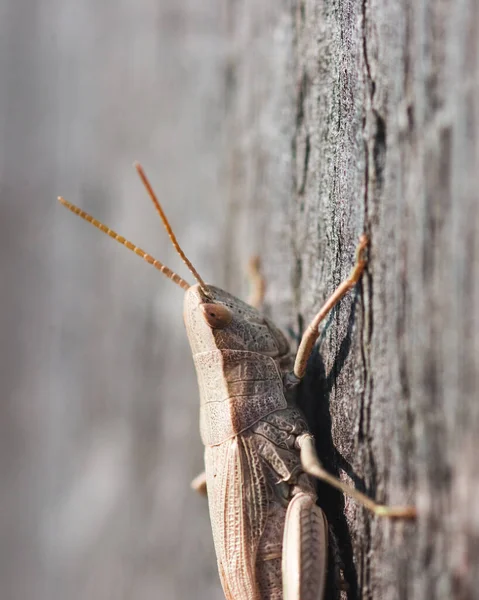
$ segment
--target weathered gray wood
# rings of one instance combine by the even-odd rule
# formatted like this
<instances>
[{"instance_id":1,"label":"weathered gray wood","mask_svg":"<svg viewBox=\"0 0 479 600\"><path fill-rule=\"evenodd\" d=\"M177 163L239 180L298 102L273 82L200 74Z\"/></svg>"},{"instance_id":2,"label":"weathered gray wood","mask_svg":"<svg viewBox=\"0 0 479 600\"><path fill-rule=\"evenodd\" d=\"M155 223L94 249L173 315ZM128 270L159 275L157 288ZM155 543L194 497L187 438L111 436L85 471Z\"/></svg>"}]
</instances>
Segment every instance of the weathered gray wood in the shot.
<instances>
[{"instance_id":1,"label":"weathered gray wood","mask_svg":"<svg viewBox=\"0 0 479 600\"><path fill-rule=\"evenodd\" d=\"M421 514L416 525L373 520L361 509L321 486L321 499L336 534L350 587L349 598L479 598L478 430L479 337L478 78L478 11L476 2L296 0L113 3L9 1L1 6L0 65L1 303L2 349L0 565L1 599L76 598L221 598L205 502L191 494L187 483L201 467L196 383L181 320L182 292L138 259L54 204L61 192L175 268L180 266L129 164L135 158L142 160L190 257L205 278L245 297L243 267L252 252L261 254L268 283L267 310L281 326L298 329L298 319L309 320L351 267L357 237L365 229L371 237L370 266L357 293L344 300L329 320L303 387L301 400L315 428L325 464L384 502L415 502Z\"/></svg>"},{"instance_id":2,"label":"weathered gray wood","mask_svg":"<svg viewBox=\"0 0 479 600\"><path fill-rule=\"evenodd\" d=\"M479 558L477 496L479 332L478 324L479 212L477 197L478 151L478 10L475 2L372 2L297 1L293 7L293 69L289 58L281 57L268 34L283 23L282 37L289 44L288 6L275 6L275 17L267 16L253 1L236 5L235 33L240 56L236 79L239 90L231 119L233 127L231 159L236 177L230 206L236 223L245 223L239 241L253 239L262 252L269 281L268 305L278 323L294 325L298 314L308 321L331 291L349 272L358 235L365 229L371 237L370 266L357 295L343 301L329 321L302 393L308 416L316 421L318 444L327 465L383 501L416 503L421 514L416 525L374 520L330 490L321 489L328 515L338 536L351 588L349 597L380 598L479 598L478 564ZM294 76L282 86L275 86L273 73L285 73ZM294 124L287 108L293 93ZM290 176L296 188L290 197Z\"/></svg>"}]
</instances>

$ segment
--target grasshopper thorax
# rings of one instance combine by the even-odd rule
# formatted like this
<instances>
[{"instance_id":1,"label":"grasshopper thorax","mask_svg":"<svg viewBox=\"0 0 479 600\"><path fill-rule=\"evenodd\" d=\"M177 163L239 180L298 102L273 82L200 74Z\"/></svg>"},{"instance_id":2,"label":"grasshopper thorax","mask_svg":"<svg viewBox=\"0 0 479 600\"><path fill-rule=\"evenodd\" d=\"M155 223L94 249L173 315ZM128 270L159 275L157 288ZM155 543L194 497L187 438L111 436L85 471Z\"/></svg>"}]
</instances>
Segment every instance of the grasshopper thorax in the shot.
<instances>
[{"instance_id":1,"label":"grasshopper thorax","mask_svg":"<svg viewBox=\"0 0 479 600\"><path fill-rule=\"evenodd\" d=\"M207 446L218 445L246 430L269 413L286 408L287 404L283 389L283 363L289 363L289 345L283 334L265 317L258 310L221 289L207 284L207 295L199 285L193 285L186 291L184 305L184 319L199 383L201 407L200 412L200 427L203 443Z\"/></svg>"}]
</instances>

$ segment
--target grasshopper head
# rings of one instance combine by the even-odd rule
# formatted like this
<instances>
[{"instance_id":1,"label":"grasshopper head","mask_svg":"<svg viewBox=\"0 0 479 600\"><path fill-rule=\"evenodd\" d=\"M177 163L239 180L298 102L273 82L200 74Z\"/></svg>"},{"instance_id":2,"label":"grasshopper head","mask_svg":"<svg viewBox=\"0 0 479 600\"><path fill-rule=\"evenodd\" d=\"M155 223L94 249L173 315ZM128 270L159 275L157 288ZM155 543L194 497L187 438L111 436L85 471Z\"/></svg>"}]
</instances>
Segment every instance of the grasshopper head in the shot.
<instances>
[{"instance_id":1,"label":"grasshopper head","mask_svg":"<svg viewBox=\"0 0 479 600\"><path fill-rule=\"evenodd\" d=\"M193 354L197 354L217 350L239 350L259 353L273 357L283 357L289 353L289 345L283 334L266 318L261 315L256 309L217 287L206 285L180 246L171 226L140 164L135 162L135 167L160 217L174 247L198 283L192 286L175 272L158 260L84 211L59 196L59 201L72 211L141 257L186 291L184 306L184 318L189 339Z\"/></svg>"},{"instance_id":2,"label":"grasshopper head","mask_svg":"<svg viewBox=\"0 0 479 600\"><path fill-rule=\"evenodd\" d=\"M190 344L193 354L217 350L239 350L255 352L274 357L279 357L289 353L289 345L283 334L266 318L256 309L218 287L207 285L208 295L206 295L200 285L196 284L190 287L185 293L184 308L184 319Z\"/></svg>"}]
</instances>

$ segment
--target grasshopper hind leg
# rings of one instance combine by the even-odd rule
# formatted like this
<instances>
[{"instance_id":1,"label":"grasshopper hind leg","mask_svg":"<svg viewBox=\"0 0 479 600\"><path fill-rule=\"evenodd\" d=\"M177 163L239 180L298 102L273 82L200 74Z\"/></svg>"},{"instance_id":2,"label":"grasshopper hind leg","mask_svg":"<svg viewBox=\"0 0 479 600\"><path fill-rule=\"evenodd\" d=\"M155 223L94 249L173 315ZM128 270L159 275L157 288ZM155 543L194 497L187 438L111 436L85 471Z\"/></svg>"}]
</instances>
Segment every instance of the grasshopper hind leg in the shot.
<instances>
[{"instance_id":1,"label":"grasshopper hind leg","mask_svg":"<svg viewBox=\"0 0 479 600\"><path fill-rule=\"evenodd\" d=\"M314 496L303 492L299 492L293 496L288 507L285 523L283 543L282 571L283 585L283 600L323 600L327 573L328 545L328 523L322 510L316 505Z\"/></svg>"}]
</instances>

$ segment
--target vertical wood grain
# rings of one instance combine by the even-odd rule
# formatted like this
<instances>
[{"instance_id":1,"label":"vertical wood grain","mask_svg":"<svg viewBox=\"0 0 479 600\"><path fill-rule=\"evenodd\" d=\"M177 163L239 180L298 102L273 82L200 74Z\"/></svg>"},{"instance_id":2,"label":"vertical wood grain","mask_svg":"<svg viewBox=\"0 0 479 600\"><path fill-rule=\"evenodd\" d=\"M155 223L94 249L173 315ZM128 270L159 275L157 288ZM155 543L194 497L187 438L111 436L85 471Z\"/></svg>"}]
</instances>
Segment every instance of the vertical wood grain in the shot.
<instances>
[{"instance_id":1,"label":"vertical wood grain","mask_svg":"<svg viewBox=\"0 0 479 600\"><path fill-rule=\"evenodd\" d=\"M190 492L188 482L202 467L196 382L182 323L182 292L144 263L62 209L54 200L60 192L187 277L130 165L135 158L143 162L186 251L204 278L246 298L244 267L251 254L260 253L268 283L265 311L294 338L351 268L358 236L365 230L371 238L369 267L361 285L329 317L302 387L301 402L315 430L318 448L327 467L382 501L417 504L420 515L416 524L380 521L322 485L319 496L337 538L350 589L348 598L405 599L477 597L479 548L478 480L479 266L477 176L479 172L477 7L473 1L281 0L254 1L70 2L4 2L0 10L0 236L2 348L0 566L1 598L25 600L43 598L221 598L205 502Z\"/></svg>"}]
</instances>

